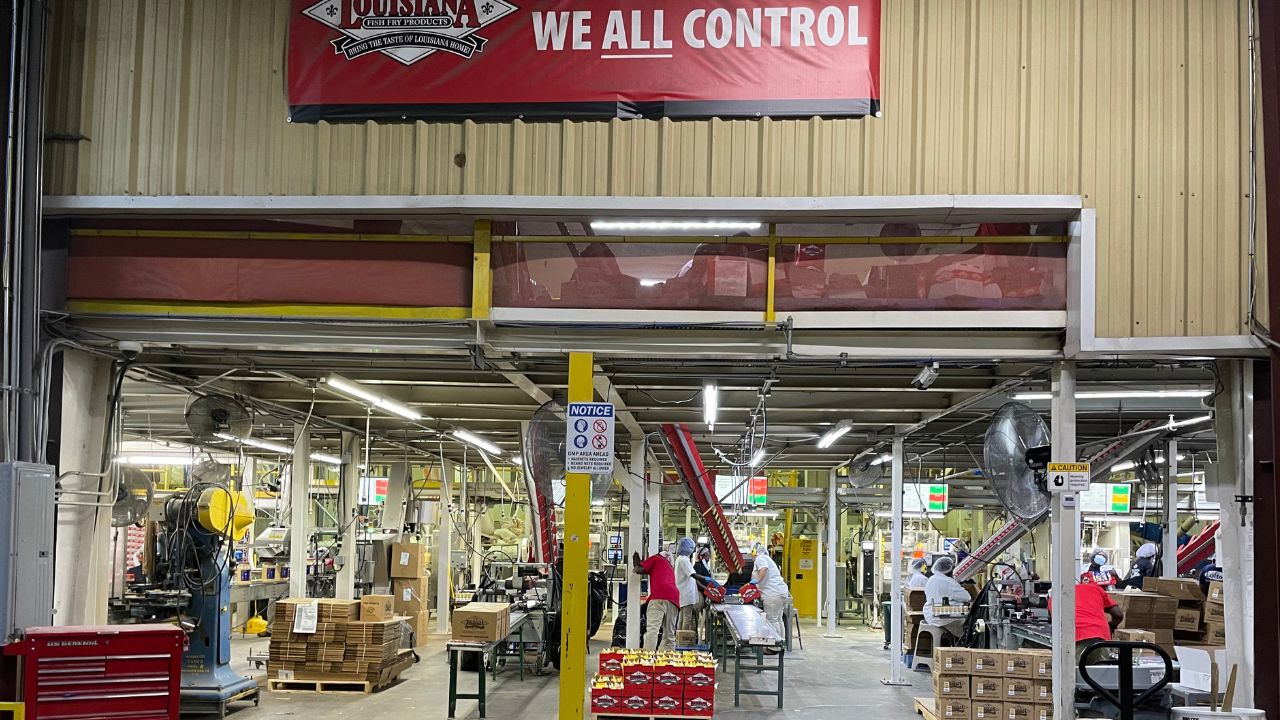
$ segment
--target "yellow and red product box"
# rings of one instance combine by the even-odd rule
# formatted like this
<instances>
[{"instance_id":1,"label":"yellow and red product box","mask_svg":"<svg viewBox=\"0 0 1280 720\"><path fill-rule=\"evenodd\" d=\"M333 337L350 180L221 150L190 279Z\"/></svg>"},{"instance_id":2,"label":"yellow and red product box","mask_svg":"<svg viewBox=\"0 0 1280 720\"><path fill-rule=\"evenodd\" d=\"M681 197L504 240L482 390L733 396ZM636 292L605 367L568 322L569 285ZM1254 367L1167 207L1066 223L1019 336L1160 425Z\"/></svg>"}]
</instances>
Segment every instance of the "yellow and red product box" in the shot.
<instances>
[{"instance_id":1,"label":"yellow and red product box","mask_svg":"<svg viewBox=\"0 0 1280 720\"><path fill-rule=\"evenodd\" d=\"M599 659L599 673L602 675L621 676L623 669L623 661L625 650L618 648L609 648L601 652Z\"/></svg>"},{"instance_id":2,"label":"yellow and red product box","mask_svg":"<svg viewBox=\"0 0 1280 720\"><path fill-rule=\"evenodd\" d=\"M650 707L653 714L672 715L682 714L684 703L681 687L666 687L656 684L653 689L653 695Z\"/></svg>"},{"instance_id":3,"label":"yellow and red product box","mask_svg":"<svg viewBox=\"0 0 1280 720\"><path fill-rule=\"evenodd\" d=\"M591 703L592 711L597 714L605 714L617 712L622 704L624 685L620 677L599 674L592 678L591 691Z\"/></svg>"},{"instance_id":4,"label":"yellow and red product box","mask_svg":"<svg viewBox=\"0 0 1280 720\"><path fill-rule=\"evenodd\" d=\"M652 715L652 699L650 695L645 694L633 693L625 689L620 706L613 714L624 715Z\"/></svg>"},{"instance_id":5,"label":"yellow and red product box","mask_svg":"<svg viewBox=\"0 0 1280 720\"><path fill-rule=\"evenodd\" d=\"M624 654L622 665L622 676L627 688L652 685L654 676L653 654L645 651L629 651Z\"/></svg>"},{"instance_id":6,"label":"yellow and red product box","mask_svg":"<svg viewBox=\"0 0 1280 720\"><path fill-rule=\"evenodd\" d=\"M696 686L686 685L683 700L683 714L687 717L710 717L714 716L716 686L713 682L710 686Z\"/></svg>"}]
</instances>

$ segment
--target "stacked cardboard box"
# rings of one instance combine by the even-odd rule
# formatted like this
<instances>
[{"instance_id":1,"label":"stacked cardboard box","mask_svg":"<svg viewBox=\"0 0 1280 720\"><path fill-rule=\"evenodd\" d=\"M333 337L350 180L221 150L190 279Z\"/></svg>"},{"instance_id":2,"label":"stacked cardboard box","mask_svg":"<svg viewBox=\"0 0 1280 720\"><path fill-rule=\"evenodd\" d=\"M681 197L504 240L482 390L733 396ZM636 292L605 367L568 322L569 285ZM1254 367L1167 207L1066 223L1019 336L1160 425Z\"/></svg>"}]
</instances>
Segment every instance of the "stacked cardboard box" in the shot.
<instances>
[{"instance_id":1,"label":"stacked cardboard box","mask_svg":"<svg viewBox=\"0 0 1280 720\"><path fill-rule=\"evenodd\" d=\"M616 648L601 652L599 670L591 685L591 711L598 715L620 715L701 717L705 718L714 716L716 683L715 676L716 661L710 654L694 652L656 652Z\"/></svg>"},{"instance_id":2,"label":"stacked cardboard box","mask_svg":"<svg viewBox=\"0 0 1280 720\"><path fill-rule=\"evenodd\" d=\"M271 627L272 635L269 650L268 679L318 681L366 681L377 683L384 681L389 670L399 662L399 645L404 618L392 617L376 621L356 620L364 605L368 605L371 616L384 612L388 598L375 598L369 602L336 600L288 599L278 602ZM315 604L317 620L314 632L299 632L302 626L294 627L300 606Z\"/></svg>"},{"instance_id":3,"label":"stacked cardboard box","mask_svg":"<svg viewBox=\"0 0 1280 720\"><path fill-rule=\"evenodd\" d=\"M979 649L938 648L935 653L933 684L937 717L942 720L1044 720L1052 716L1052 654L1046 650L1026 650L1010 651Z\"/></svg>"},{"instance_id":4,"label":"stacked cardboard box","mask_svg":"<svg viewBox=\"0 0 1280 720\"><path fill-rule=\"evenodd\" d=\"M1208 595L1203 605L1201 643L1208 646L1225 646L1226 642L1225 633L1225 611L1224 607L1225 597L1223 583L1219 581L1210 581L1208 589Z\"/></svg>"},{"instance_id":5,"label":"stacked cardboard box","mask_svg":"<svg viewBox=\"0 0 1280 720\"><path fill-rule=\"evenodd\" d=\"M1204 601L1204 596L1200 589L1198 580L1189 579L1148 578L1144 580L1144 590L1173 598L1177 601L1173 630L1174 640L1180 644L1191 642L1199 642L1202 638L1203 630L1201 626Z\"/></svg>"},{"instance_id":6,"label":"stacked cardboard box","mask_svg":"<svg viewBox=\"0 0 1280 720\"><path fill-rule=\"evenodd\" d=\"M919 626L923 621L923 609L925 601L924 591L920 589L907 589L904 595L903 602L903 647L905 652L912 653L916 652L915 643ZM923 654L927 655L932 651L931 647L918 648Z\"/></svg>"},{"instance_id":7,"label":"stacked cardboard box","mask_svg":"<svg viewBox=\"0 0 1280 720\"><path fill-rule=\"evenodd\" d=\"M409 625L414 630L416 645L425 645L429 634L429 623L430 615L427 603L429 595L429 572L420 577L412 578L392 578L391 585L394 611L398 615L410 618Z\"/></svg>"}]
</instances>

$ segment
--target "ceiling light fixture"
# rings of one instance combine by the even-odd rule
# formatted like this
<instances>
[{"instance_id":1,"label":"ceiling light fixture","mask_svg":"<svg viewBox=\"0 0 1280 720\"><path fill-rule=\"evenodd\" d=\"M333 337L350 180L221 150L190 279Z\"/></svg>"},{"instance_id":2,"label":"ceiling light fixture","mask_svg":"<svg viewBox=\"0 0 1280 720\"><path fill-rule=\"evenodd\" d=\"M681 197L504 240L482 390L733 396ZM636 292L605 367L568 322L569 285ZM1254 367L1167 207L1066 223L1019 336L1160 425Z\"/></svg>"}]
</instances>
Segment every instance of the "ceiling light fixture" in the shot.
<instances>
[{"instance_id":1,"label":"ceiling light fixture","mask_svg":"<svg viewBox=\"0 0 1280 720\"><path fill-rule=\"evenodd\" d=\"M766 457L766 451L762 446L754 455L751 460L750 464L753 469L762 465Z\"/></svg>"},{"instance_id":2,"label":"ceiling light fixture","mask_svg":"<svg viewBox=\"0 0 1280 720\"><path fill-rule=\"evenodd\" d=\"M1166 426L1169 429L1175 429L1208 422L1213 420L1213 415L1205 415L1185 420L1173 422L1171 422Z\"/></svg>"},{"instance_id":3,"label":"ceiling light fixture","mask_svg":"<svg viewBox=\"0 0 1280 720\"><path fill-rule=\"evenodd\" d=\"M522 456L516 455L511 458L512 463L516 466L523 466L523 461Z\"/></svg>"},{"instance_id":4,"label":"ceiling light fixture","mask_svg":"<svg viewBox=\"0 0 1280 720\"><path fill-rule=\"evenodd\" d=\"M1131 391L1125 390L1123 391L1080 391L1075 394L1075 399L1133 399L1156 398L1203 398L1212 393L1208 390L1171 390ZM1012 399L1022 401L1043 401L1052 399L1052 394L1047 392L1028 392L1014 395Z\"/></svg>"},{"instance_id":5,"label":"ceiling light fixture","mask_svg":"<svg viewBox=\"0 0 1280 720\"><path fill-rule=\"evenodd\" d=\"M878 466L883 464L887 462L891 462L893 458L892 454L885 453L879 456L875 459L870 462L870 466Z\"/></svg>"},{"instance_id":6,"label":"ceiling light fixture","mask_svg":"<svg viewBox=\"0 0 1280 720\"><path fill-rule=\"evenodd\" d=\"M293 448L282 444L250 437L238 437L224 433L217 433L215 436L221 439L236 442L240 444L268 451L291 456L295 453ZM343 464L342 458L324 453L311 453L309 457L312 460L332 465L339 466Z\"/></svg>"},{"instance_id":7,"label":"ceiling light fixture","mask_svg":"<svg viewBox=\"0 0 1280 720\"><path fill-rule=\"evenodd\" d=\"M846 419L840 421L833 427L821 436L817 444L819 449L826 449L830 447L840 438L851 431L853 428L852 422Z\"/></svg>"},{"instance_id":8,"label":"ceiling light fixture","mask_svg":"<svg viewBox=\"0 0 1280 720\"><path fill-rule=\"evenodd\" d=\"M323 383L338 393L362 400L377 408L409 420L421 420L424 416L406 405L369 391L360 384L338 375L331 374L322 379Z\"/></svg>"},{"instance_id":9,"label":"ceiling light fixture","mask_svg":"<svg viewBox=\"0 0 1280 720\"><path fill-rule=\"evenodd\" d=\"M591 226L594 231L688 231L704 230L719 231L746 231L757 230L762 227L762 222L744 221L705 221L693 220L671 221L643 220L609 221L598 220L591 222Z\"/></svg>"},{"instance_id":10,"label":"ceiling light fixture","mask_svg":"<svg viewBox=\"0 0 1280 720\"><path fill-rule=\"evenodd\" d=\"M192 456L167 456L145 455L121 455L114 458L114 461L119 464L154 466L186 466L194 464Z\"/></svg>"},{"instance_id":11,"label":"ceiling light fixture","mask_svg":"<svg viewBox=\"0 0 1280 720\"><path fill-rule=\"evenodd\" d=\"M502 455L502 450L494 443L466 430L460 429L455 429L450 433L453 437L487 452L493 455Z\"/></svg>"},{"instance_id":12,"label":"ceiling light fixture","mask_svg":"<svg viewBox=\"0 0 1280 720\"><path fill-rule=\"evenodd\" d=\"M719 404L718 394L719 392L717 384L713 382L707 382L703 388L704 422L709 428L713 430L717 419Z\"/></svg>"}]
</instances>

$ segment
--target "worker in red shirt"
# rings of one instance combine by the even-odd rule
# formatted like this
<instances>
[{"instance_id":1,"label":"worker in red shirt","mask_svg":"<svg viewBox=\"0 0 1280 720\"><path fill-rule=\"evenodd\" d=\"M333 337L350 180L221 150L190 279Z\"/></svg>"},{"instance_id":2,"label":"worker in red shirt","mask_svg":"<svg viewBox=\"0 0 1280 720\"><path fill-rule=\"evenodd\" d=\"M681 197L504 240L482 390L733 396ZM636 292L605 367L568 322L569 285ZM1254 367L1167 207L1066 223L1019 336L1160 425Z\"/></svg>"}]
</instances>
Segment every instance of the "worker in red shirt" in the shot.
<instances>
[{"instance_id":1,"label":"worker in red shirt","mask_svg":"<svg viewBox=\"0 0 1280 720\"><path fill-rule=\"evenodd\" d=\"M657 649L659 630L662 631L662 650L674 650L676 624L679 617L680 595L676 585L673 565L663 554L655 554L644 560L637 551L632 555L634 572L649 577L649 589L646 613L646 632L644 638L644 648Z\"/></svg>"},{"instance_id":2,"label":"worker in red shirt","mask_svg":"<svg viewBox=\"0 0 1280 720\"><path fill-rule=\"evenodd\" d=\"M1076 585L1076 656L1077 662L1088 646L1098 641L1111 641L1112 632L1124 618L1124 613L1103 587L1087 579L1083 579ZM1088 664L1096 664L1104 660L1099 651L1093 651L1089 656ZM1051 601L1048 608L1052 611Z\"/></svg>"}]
</instances>

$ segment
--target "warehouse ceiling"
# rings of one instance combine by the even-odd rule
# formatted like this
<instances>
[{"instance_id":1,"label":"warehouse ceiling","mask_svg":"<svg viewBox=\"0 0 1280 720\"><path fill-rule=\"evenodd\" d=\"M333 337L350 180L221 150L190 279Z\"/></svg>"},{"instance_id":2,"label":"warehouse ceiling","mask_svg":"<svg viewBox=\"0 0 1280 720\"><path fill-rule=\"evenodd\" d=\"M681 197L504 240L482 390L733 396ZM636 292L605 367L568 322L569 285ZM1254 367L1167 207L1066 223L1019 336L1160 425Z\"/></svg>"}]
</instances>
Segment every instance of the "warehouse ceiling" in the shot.
<instances>
[{"instance_id":1,"label":"warehouse ceiling","mask_svg":"<svg viewBox=\"0 0 1280 720\"><path fill-rule=\"evenodd\" d=\"M938 379L926 390L913 389L912 380L923 366L919 362L889 363L613 359L597 362L596 394L626 409L618 428L620 460L629 463L628 424L634 418L654 455L671 467L656 431L661 423L687 423L708 468L730 475L763 445L767 470L827 470L862 452L887 453L892 435L909 429L907 479L950 476L957 502L989 506L995 500L980 477L964 472L977 468L988 418L1002 403L1026 394L1048 422L1049 402L1038 398L1049 391L1049 364L1033 362L942 363ZM529 420L545 396L564 396L567 368L563 356L492 361L479 357L217 351L186 348L181 351L149 352L133 365L122 391L124 438L182 445L193 442L183 414L193 396L210 393L234 396L257 408L253 437L291 445L295 424L309 417L314 450L338 455L340 429L372 432L372 461L433 464L438 456L484 468L479 452L448 434L455 429L469 430L503 449L495 464L506 465L520 452L521 422ZM1202 397L1082 397L1078 402L1077 437L1086 454L1143 423L1160 425L1207 415ZM1217 384L1210 365L1191 363L1098 363L1079 366L1078 392L1128 395L1134 392L1212 391ZM422 414L415 423L328 390L320 379L334 372ZM1211 422L1179 429L1184 466L1201 465L1215 457ZM703 421L703 386L711 381L719 388L719 417L713 432ZM820 436L843 421L853 428L827 449L817 447ZM857 495L870 501L883 492L872 488ZM247 449L266 458L272 453Z\"/></svg>"}]
</instances>

